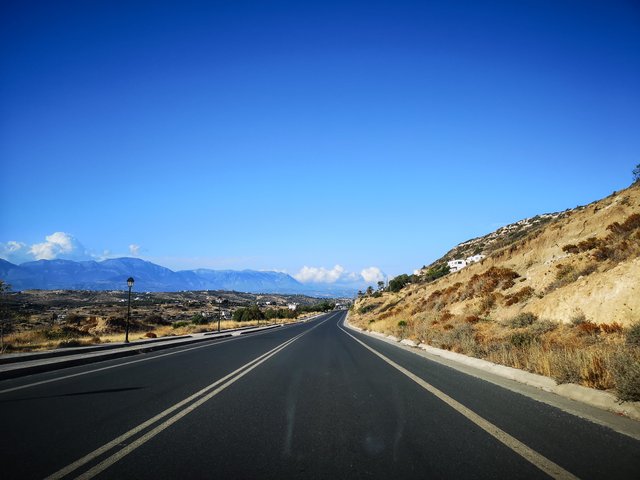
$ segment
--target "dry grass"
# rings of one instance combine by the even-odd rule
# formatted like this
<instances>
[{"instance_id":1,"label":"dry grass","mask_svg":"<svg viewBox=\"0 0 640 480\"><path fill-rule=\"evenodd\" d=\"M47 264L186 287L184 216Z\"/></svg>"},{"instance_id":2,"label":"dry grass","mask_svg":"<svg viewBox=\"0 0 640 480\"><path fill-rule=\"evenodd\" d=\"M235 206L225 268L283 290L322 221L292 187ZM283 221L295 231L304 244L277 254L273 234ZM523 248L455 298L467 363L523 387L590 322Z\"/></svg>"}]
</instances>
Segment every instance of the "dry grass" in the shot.
<instances>
[{"instance_id":1,"label":"dry grass","mask_svg":"<svg viewBox=\"0 0 640 480\"><path fill-rule=\"evenodd\" d=\"M601 324L585 321L572 324L561 324L539 319L531 315L522 315L509 322L497 322L474 315L457 316L446 310L408 316L401 312L385 318L372 318L365 323L362 316L351 316L351 322L363 328L384 333L468 355L554 378L560 383L575 383L601 390L618 389L619 398L640 400L640 348L628 346L627 337L633 335L634 329L624 329L619 323Z\"/></svg>"},{"instance_id":2,"label":"dry grass","mask_svg":"<svg viewBox=\"0 0 640 480\"><path fill-rule=\"evenodd\" d=\"M66 325L62 326L36 328L32 330L5 334L4 338L3 353L34 351L83 346L124 341L124 329L118 327L116 333L99 321L91 324L92 328L85 325L80 328ZM186 324L177 328L170 325L149 325L133 324L129 334L129 339L133 341L152 338L160 338L186 335L211 331L217 331L217 321L206 324L195 325L191 323L181 322ZM258 325L257 321L240 322L229 320L225 320L220 323L221 330L232 329ZM308 315L304 315L296 319L279 320L278 323L291 323L303 318ZM266 325L264 320L259 324Z\"/></svg>"}]
</instances>

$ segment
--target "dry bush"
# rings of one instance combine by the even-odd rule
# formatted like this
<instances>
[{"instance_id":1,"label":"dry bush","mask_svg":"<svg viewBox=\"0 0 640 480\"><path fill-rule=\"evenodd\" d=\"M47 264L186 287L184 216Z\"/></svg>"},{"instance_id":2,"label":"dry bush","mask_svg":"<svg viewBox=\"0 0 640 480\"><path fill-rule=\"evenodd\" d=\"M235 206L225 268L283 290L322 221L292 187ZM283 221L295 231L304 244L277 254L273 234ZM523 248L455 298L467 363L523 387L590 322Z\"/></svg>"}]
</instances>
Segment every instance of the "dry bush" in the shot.
<instances>
[{"instance_id":1,"label":"dry bush","mask_svg":"<svg viewBox=\"0 0 640 480\"><path fill-rule=\"evenodd\" d=\"M576 327L579 333L585 335L594 335L600 333L600 326L590 321L583 321L585 322L577 323Z\"/></svg>"},{"instance_id":2,"label":"dry bush","mask_svg":"<svg viewBox=\"0 0 640 480\"><path fill-rule=\"evenodd\" d=\"M526 286L516 292L509 295L505 296L505 305L510 306L521 302L530 298L535 294L535 290L531 286Z\"/></svg>"},{"instance_id":3,"label":"dry bush","mask_svg":"<svg viewBox=\"0 0 640 480\"><path fill-rule=\"evenodd\" d=\"M604 323L599 325L600 329L605 333L609 334L614 333L618 333L623 332L624 328L621 324L617 322L612 322L614 323L608 324Z\"/></svg>"},{"instance_id":4,"label":"dry bush","mask_svg":"<svg viewBox=\"0 0 640 480\"><path fill-rule=\"evenodd\" d=\"M612 364L613 375L615 379L616 391L619 400L624 401L640 401L640 353L636 349L631 351L620 351L614 356Z\"/></svg>"},{"instance_id":5,"label":"dry bush","mask_svg":"<svg viewBox=\"0 0 640 480\"><path fill-rule=\"evenodd\" d=\"M538 318L535 314L528 312L522 312L506 322L507 325L512 328L519 328L526 327L532 324L538 320Z\"/></svg>"},{"instance_id":6,"label":"dry bush","mask_svg":"<svg viewBox=\"0 0 640 480\"><path fill-rule=\"evenodd\" d=\"M465 288L459 294L458 299L462 300L486 296L498 289L505 290L515 285L514 280L521 276L514 271L507 268L492 267L481 274L474 274L469 280Z\"/></svg>"}]
</instances>

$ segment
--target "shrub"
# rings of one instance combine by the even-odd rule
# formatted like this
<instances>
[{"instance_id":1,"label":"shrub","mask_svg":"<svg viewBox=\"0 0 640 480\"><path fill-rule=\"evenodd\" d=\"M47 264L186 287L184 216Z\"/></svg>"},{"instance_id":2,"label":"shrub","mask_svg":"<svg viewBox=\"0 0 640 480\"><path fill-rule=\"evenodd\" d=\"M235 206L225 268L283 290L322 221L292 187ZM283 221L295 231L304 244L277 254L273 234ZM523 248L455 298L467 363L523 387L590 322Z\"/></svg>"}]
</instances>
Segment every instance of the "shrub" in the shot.
<instances>
[{"instance_id":1,"label":"shrub","mask_svg":"<svg viewBox=\"0 0 640 480\"><path fill-rule=\"evenodd\" d=\"M634 347L640 347L640 322L636 322L630 326L626 332L625 337L627 345Z\"/></svg>"},{"instance_id":2,"label":"shrub","mask_svg":"<svg viewBox=\"0 0 640 480\"><path fill-rule=\"evenodd\" d=\"M543 319L536 321L530 326L530 330L535 336L539 336L558 328L558 323Z\"/></svg>"},{"instance_id":3,"label":"shrub","mask_svg":"<svg viewBox=\"0 0 640 480\"><path fill-rule=\"evenodd\" d=\"M401 327L405 327L407 326L407 322L403 320L401 320L398 322L398 326Z\"/></svg>"},{"instance_id":4,"label":"shrub","mask_svg":"<svg viewBox=\"0 0 640 480\"><path fill-rule=\"evenodd\" d=\"M624 330L621 324L616 322L614 322L610 324L600 324L599 326L601 330L602 331L607 334L616 333L622 332Z\"/></svg>"},{"instance_id":5,"label":"shrub","mask_svg":"<svg viewBox=\"0 0 640 480\"><path fill-rule=\"evenodd\" d=\"M564 246L563 245L562 249L565 253L574 254L576 254L580 252L580 250L578 246L573 244L568 244Z\"/></svg>"},{"instance_id":6,"label":"shrub","mask_svg":"<svg viewBox=\"0 0 640 480\"><path fill-rule=\"evenodd\" d=\"M78 325L84 321L85 320L85 316L78 314L74 313L70 313L66 318L66 323Z\"/></svg>"},{"instance_id":7,"label":"shrub","mask_svg":"<svg viewBox=\"0 0 640 480\"><path fill-rule=\"evenodd\" d=\"M535 291L531 286L527 286L516 292L505 297L506 301L505 303L507 307L508 306L519 303L529 298L534 295Z\"/></svg>"},{"instance_id":8,"label":"shrub","mask_svg":"<svg viewBox=\"0 0 640 480\"><path fill-rule=\"evenodd\" d=\"M565 383L577 383L581 381L580 367L574 356L571 352L566 350L554 355L554 369L553 376L560 384Z\"/></svg>"},{"instance_id":9,"label":"shrub","mask_svg":"<svg viewBox=\"0 0 640 480\"><path fill-rule=\"evenodd\" d=\"M475 315L470 315L466 317L465 320L467 323L472 324L479 322L481 320L479 316Z\"/></svg>"},{"instance_id":10,"label":"shrub","mask_svg":"<svg viewBox=\"0 0 640 480\"><path fill-rule=\"evenodd\" d=\"M576 310L574 314L570 320L573 326L577 326L587 321L586 316L580 309Z\"/></svg>"},{"instance_id":11,"label":"shrub","mask_svg":"<svg viewBox=\"0 0 640 480\"><path fill-rule=\"evenodd\" d=\"M600 327L596 324L590 321L583 321L576 326L579 332L579 333L587 335L594 335L600 333Z\"/></svg>"},{"instance_id":12,"label":"shrub","mask_svg":"<svg viewBox=\"0 0 640 480\"><path fill-rule=\"evenodd\" d=\"M620 352L614 358L612 364L612 369L616 384L617 397L622 401L640 401L640 357L629 352Z\"/></svg>"},{"instance_id":13,"label":"shrub","mask_svg":"<svg viewBox=\"0 0 640 480\"><path fill-rule=\"evenodd\" d=\"M526 327L532 324L538 320L538 318L535 314L528 312L522 312L507 322L511 328L517 328Z\"/></svg>"},{"instance_id":14,"label":"shrub","mask_svg":"<svg viewBox=\"0 0 640 480\"><path fill-rule=\"evenodd\" d=\"M80 340L76 339L71 339L67 340L64 340L60 342L59 341L58 348L68 348L79 347L83 345L83 344Z\"/></svg>"},{"instance_id":15,"label":"shrub","mask_svg":"<svg viewBox=\"0 0 640 480\"><path fill-rule=\"evenodd\" d=\"M176 329L178 328L185 327L189 325L189 322L185 321L177 321L172 324L172 328Z\"/></svg>"},{"instance_id":16,"label":"shrub","mask_svg":"<svg viewBox=\"0 0 640 480\"><path fill-rule=\"evenodd\" d=\"M201 325L206 324L208 323L207 318L199 314L195 315L191 318L191 323L195 325Z\"/></svg>"},{"instance_id":17,"label":"shrub","mask_svg":"<svg viewBox=\"0 0 640 480\"><path fill-rule=\"evenodd\" d=\"M534 339L534 335L530 332L517 332L512 334L509 339L510 343L517 348L521 348L530 345Z\"/></svg>"},{"instance_id":18,"label":"shrub","mask_svg":"<svg viewBox=\"0 0 640 480\"><path fill-rule=\"evenodd\" d=\"M396 292L400 291L403 287L411 281L410 276L406 274L402 274L393 278L389 283L388 289L392 292Z\"/></svg>"},{"instance_id":19,"label":"shrub","mask_svg":"<svg viewBox=\"0 0 640 480\"><path fill-rule=\"evenodd\" d=\"M378 303L371 303L373 304L368 304L363 306L358 309L358 313L361 314L365 314L374 310L380 306L380 304Z\"/></svg>"},{"instance_id":20,"label":"shrub","mask_svg":"<svg viewBox=\"0 0 640 480\"><path fill-rule=\"evenodd\" d=\"M240 308L233 312L233 320L241 322L256 320L260 320L265 319L265 315L259 308L257 305L252 305L254 306L244 308Z\"/></svg>"},{"instance_id":21,"label":"shrub","mask_svg":"<svg viewBox=\"0 0 640 480\"><path fill-rule=\"evenodd\" d=\"M157 335L155 333L151 332L147 332L145 335L146 338L157 338Z\"/></svg>"},{"instance_id":22,"label":"shrub","mask_svg":"<svg viewBox=\"0 0 640 480\"><path fill-rule=\"evenodd\" d=\"M578 243L577 248L582 252L592 250L600 246L601 242L596 238L595 237L591 237L587 239Z\"/></svg>"}]
</instances>

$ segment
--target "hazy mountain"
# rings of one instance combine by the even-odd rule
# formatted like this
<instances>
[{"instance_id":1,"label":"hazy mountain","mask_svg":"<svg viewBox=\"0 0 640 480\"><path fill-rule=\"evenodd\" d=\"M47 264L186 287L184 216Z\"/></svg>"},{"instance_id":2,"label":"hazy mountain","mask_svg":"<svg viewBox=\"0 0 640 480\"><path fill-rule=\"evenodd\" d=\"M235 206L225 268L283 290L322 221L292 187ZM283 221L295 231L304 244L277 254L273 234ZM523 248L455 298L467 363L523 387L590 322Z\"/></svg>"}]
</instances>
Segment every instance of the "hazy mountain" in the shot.
<instances>
[{"instance_id":1,"label":"hazy mountain","mask_svg":"<svg viewBox=\"0 0 640 480\"><path fill-rule=\"evenodd\" d=\"M317 286L305 286L289 275L278 272L245 270L241 271L203 269L176 271L136 258L118 258L101 261L41 260L15 265L0 258L0 278L10 284L14 290L41 289L68 289L107 290L126 289L126 279L131 276L135 279L135 289L139 291L221 290L230 290L255 293L297 293L314 294L318 296L337 295L353 295L352 289L343 288L339 289Z\"/></svg>"}]
</instances>

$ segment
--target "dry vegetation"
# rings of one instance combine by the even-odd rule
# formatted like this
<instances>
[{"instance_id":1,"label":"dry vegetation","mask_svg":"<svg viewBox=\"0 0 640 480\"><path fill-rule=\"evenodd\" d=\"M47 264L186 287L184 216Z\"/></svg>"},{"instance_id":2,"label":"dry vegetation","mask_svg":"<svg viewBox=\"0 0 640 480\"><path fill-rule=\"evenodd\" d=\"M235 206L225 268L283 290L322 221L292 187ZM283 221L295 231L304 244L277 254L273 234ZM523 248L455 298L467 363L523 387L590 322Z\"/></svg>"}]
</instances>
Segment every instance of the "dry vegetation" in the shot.
<instances>
[{"instance_id":1,"label":"dry vegetation","mask_svg":"<svg viewBox=\"0 0 640 480\"><path fill-rule=\"evenodd\" d=\"M358 299L352 310L351 322L360 327L405 338L555 378L560 382L572 382L599 389L616 391L620 399L640 401L640 187L636 185L585 207L547 216L545 222L519 222L521 228L512 228L462 244L451 252L477 253L477 247L491 239L491 247L485 260L431 283L416 281L396 293L385 292L375 298L365 297Z\"/></svg>"},{"instance_id":2,"label":"dry vegetation","mask_svg":"<svg viewBox=\"0 0 640 480\"><path fill-rule=\"evenodd\" d=\"M126 295L122 292L64 291L27 291L6 293L2 297L2 318L10 317L11 321L2 323L3 334L0 354L71 347L123 341L126 322ZM306 306L318 303L318 298L300 296L246 294L237 292L177 292L173 293L138 293L133 296L129 339L134 340L185 335L217 330L219 314L223 317L220 322L221 329L244 327L259 324L256 320L238 322L231 319L234 311L240 308L259 303L262 311L283 308L291 301ZM260 324L273 323L289 323L297 319L261 320ZM224 300L219 305L216 300ZM303 313L299 318L309 315Z\"/></svg>"}]
</instances>

